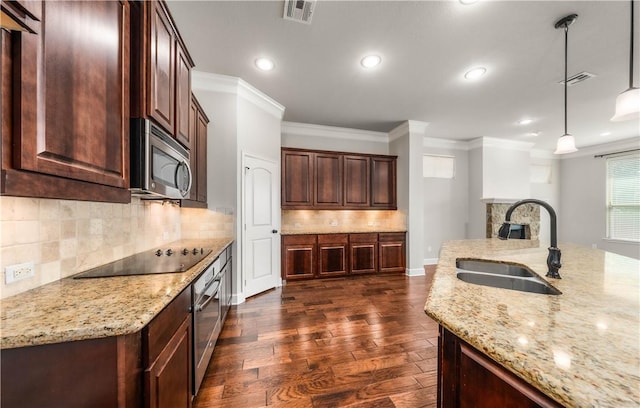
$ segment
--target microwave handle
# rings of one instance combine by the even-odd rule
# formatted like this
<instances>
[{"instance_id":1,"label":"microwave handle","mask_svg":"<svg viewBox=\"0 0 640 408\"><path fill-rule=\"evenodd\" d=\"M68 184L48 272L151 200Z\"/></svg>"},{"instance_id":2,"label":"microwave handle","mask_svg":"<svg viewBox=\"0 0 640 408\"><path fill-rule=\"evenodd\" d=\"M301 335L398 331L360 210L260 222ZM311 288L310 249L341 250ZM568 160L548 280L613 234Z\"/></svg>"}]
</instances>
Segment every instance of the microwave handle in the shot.
<instances>
[{"instance_id":1,"label":"microwave handle","mask_svg":"<svg viewBox=\"0 0 640 408\"><path fill-rule=\"evenodd\" d=\"M189 164L185 161L181 161L176 168L175 179L176 177L176 184L178 187L181 195L184 197L188 194L192 186L192 173ZM183 189L179 187L179 183L177 182L178 176L179 171L181 167L185 168L188 174L188 183L187 188L183 190Z\"/></svg>"}]
</instances>

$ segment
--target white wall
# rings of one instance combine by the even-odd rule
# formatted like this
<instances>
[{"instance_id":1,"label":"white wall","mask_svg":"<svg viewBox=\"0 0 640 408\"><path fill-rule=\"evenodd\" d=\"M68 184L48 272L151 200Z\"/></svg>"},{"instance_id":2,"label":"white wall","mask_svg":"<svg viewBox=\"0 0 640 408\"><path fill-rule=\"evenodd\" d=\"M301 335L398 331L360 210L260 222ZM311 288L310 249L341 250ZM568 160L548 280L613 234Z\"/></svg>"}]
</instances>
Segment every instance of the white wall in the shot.
<instances>
[{"instance_id":1,"label":"white wall","mask_svg":"<svg viewBox=\"0 0 640 408\"><path fill-rule=\"evenodd\" d=\"M571 242L589 246L595 245L604 250L640 259L640 243L631 243L606 239L606 159L592 157L596 154L608 153L640 147L640 139L635 139L583 149L577 153L562 159L560 166L560 210L558 214L559 232L559 240Z\"/></svg>"},{"instance_id":2,"label":"white wall","mask_svg":"<svg viewBox=\"0 0 640 408\"><path fill-rule=\"evenodd\" d=\"M455 178L451 179L429 178L423 178L424 200L424 251L425 263L430 264L435 262L442 243L448 240L462 239L466 237L466 232L468 216L469 190L469 174L468 170L469 154L464 145L454 148L432 147L428 145L424 148L424 154L453 156L455 161Z\"/></svg>"}]
</instances>

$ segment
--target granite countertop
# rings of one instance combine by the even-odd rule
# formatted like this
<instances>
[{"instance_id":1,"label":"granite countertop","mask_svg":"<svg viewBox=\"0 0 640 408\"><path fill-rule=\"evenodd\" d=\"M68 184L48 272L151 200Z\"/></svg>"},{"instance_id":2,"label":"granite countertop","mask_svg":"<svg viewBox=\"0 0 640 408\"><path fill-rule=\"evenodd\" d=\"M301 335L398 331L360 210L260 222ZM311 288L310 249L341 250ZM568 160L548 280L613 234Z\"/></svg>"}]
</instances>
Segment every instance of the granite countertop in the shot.
<instances>
[{"instance_id":1,"label":"granite countertop","mask_svg":"<svg viewBox=\"0 0 640 408\"><path fill-rule=\"evenodd\" d=\"M281 235L295 235L318 234L331 234L338 233L342 234L357 233L376 233L399 232L406 232L406 228L398 228L374 226L357 227L345 226L325 226L319 227L315 226L312 228L303 227L297 228L286 228L281 231Z\"/></svg>"},{"instance_id":2,"label":"granite countertop","mask_svg":"<svg viewBox=\"0 0 640 408\"><path fill-rule=\"evenodd\" d=\"M154 317L192 282L234 240L231 238L179 241L169 244L181 247L200 246L213 249L211 253L187 272L161 274L82 279L66 278L2 300L0 304L0 346L4 349L123 335L137 332L146 326Z\"/></svg>"},{"instance_id":3,"label":"granite countertop","mask_svg":"<svg viewBox=\"0 0 640 408\"><path fill-rule=\"evenodd\" d=\"M426 313L450 331L561 404L570 407L640 407L640 261L612 253L561 242L562 257L561 280L545 278L547 247L537 241L485 239L446 242L442 247L437 268L425 308ZM461 257L490 259L524 264L563 293L557 296L537 294L470 284L456 278L455 260Z\"/></svg>"}]
</instances>

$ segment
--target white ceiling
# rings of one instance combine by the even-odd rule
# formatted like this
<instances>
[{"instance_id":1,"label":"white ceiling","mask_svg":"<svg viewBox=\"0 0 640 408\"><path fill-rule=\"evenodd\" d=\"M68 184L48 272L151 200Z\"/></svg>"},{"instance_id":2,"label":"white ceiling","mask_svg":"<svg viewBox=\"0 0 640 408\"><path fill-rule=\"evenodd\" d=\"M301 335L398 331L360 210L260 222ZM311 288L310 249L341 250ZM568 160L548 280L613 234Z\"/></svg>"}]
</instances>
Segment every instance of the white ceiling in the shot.
<instances>
[{"instance_id":1,"label":"white ceiling","mask_svg":"<svg viewBox=\"0 0 640 408\"><path fill-rule=\"evenodd\" d=\"M317 0L311 25L282 19L284 1L168 1L169 8L196 64L196 70L240 77L286 107L284 120L289 121L388 132L406 119L428 122L426 136L456 140L469 140L484 136L531 142L539 149L552 150L558 137L563 134L563 86L557 83L564 77L564 32L554 28L554 23L565 15L576 13L580 16L569 30L569 76L582 71L593 73L596 77L568 88L568 131L575 136L578 148L640 135L639 121L610 122L617 95L628 87L629 46L629 1L484 1L465 6L457 1L339 1ZM373 69L364 71L359 64L360 59L370 51L381 55L384 63ZM481 81L471 82L462 79L466 70L480 64L489 70ZM253 62L260 56L271 57L277 65L272 72L259 72ZM636 40L634 85L639 86L640 40ZM516 123L524 117L535 119L530 125L522 126ZM640 26L638 4L636 10L636 39ZM531 132L540 132L540 136L526 136Z\"/></svg>"}]
</instances>

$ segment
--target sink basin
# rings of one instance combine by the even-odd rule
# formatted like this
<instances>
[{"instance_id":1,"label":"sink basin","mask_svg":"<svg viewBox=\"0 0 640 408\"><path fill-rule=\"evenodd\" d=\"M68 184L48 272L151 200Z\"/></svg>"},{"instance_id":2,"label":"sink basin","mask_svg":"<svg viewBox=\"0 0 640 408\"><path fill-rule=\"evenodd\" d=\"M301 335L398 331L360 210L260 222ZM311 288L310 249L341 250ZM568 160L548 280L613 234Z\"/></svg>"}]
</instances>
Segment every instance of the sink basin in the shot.
<instances>
[{"instance_id":1,"label":"sink basin","mask_svg":"<svg viewBox=\"0 0 640 408\"><path fill-rule=\"evenodd\" d=\"M499 288L515 290L533 293L553 295L560 295L562 292L551 286L539 278L523 277L518 277L480 273L462 271L457 273L457 277L463 281L474 284Z\"/></svg>"},{"instance_id":2,"label":"sink basin","mask_svg":"<svg viewBox=\"0 0 640 408\"><path fill-rule=\"evenodd\" d=\"M456 259L456 268L468 271L481 272L502 275L524 277L533 277L536 275L527 268L522 266L485 260L467 259Z\"/></svg>"}]
</instances>

